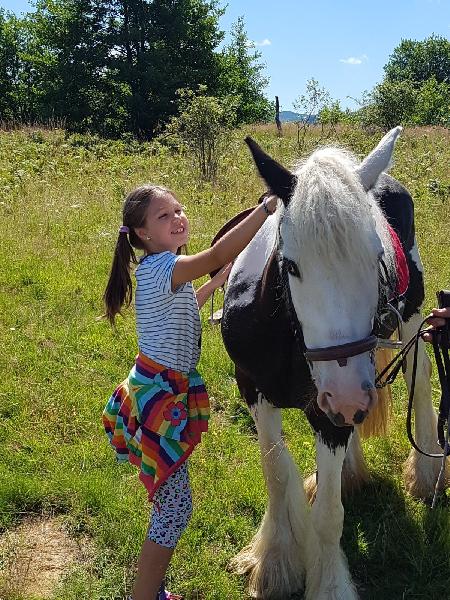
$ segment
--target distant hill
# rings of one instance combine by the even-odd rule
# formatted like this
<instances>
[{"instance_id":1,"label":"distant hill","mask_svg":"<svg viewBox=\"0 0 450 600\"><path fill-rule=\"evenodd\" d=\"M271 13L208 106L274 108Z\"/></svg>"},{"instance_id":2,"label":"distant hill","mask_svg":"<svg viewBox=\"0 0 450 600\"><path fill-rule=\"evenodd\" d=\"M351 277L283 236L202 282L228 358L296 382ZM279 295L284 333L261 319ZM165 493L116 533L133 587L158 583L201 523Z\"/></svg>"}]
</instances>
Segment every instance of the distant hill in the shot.
<instances>
[{"instance_id":1,"label":"distant hill","mask_svg":"<svg viewBox=\"0 0 450 600\"><path fill-rule=\"evenodd\" d=\"M280 111L280 121L283 122L288 122L297 121L301 120L306 119L307 116L302 114L296 113L292 111ZM309 122L313 124L317 121L317 115L313 115L309 118Z\"/></svg>"}]
</instances>

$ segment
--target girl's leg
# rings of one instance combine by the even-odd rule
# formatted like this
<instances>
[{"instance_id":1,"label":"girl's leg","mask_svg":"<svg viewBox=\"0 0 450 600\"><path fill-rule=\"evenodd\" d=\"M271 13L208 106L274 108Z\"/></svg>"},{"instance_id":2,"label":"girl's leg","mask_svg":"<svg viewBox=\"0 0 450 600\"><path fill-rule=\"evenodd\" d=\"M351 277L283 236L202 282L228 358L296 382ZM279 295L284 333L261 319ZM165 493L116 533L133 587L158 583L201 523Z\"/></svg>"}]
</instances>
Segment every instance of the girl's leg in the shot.
<instances>
[{"instance_id":1,"label":"girl's leg","mask_svg":"<svg viewBox=\"0 0 450 600\"><path fill-rule=\"evenodd\" d=\"M187 468L187 463L183 463L177 471L171 475L155 494L151 522L146 539L142 548L138 563L138 569L133 592L133 600L155 600L176 545L187 525L192 513L192 499Z\"/></svg>"},{"instance_id":2,"label":"girl's leg","mask_svg":"<svg viewBox=\"0 0 450 600\"><path fill-rule=\"evenodd\" d=\"M138 563L138 568L133 591L133 600L155 600L158 591L164 578L173 553L175 549L162 546L147 538L142 547Z\"/></svg>"}]
</instances>

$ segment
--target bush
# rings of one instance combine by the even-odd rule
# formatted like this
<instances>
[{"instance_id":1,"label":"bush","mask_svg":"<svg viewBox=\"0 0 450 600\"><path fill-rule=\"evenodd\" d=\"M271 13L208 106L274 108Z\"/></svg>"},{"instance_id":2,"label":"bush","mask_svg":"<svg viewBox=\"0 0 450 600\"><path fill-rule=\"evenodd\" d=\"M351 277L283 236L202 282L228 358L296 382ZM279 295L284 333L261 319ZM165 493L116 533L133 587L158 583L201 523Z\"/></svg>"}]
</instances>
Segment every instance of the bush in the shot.
<instances>
[{"instance_id":1,"label":"bush","mask_svg":"<svg viewBox=\"0 0 450 600\"><path fill-rule=\"evenodd\" d=\"M202 179L212 181L216 179L219 161L227 148L229 139L228 132L236 123L236 117L237 99L233 97L218 98L206 95L206 87L200 85L197 93L187 89L178 90L178 95L180 99L180 115L173 118L166 129L165 136L169 136L174 141L191 152Z\"/></svg>"}]
</instances>

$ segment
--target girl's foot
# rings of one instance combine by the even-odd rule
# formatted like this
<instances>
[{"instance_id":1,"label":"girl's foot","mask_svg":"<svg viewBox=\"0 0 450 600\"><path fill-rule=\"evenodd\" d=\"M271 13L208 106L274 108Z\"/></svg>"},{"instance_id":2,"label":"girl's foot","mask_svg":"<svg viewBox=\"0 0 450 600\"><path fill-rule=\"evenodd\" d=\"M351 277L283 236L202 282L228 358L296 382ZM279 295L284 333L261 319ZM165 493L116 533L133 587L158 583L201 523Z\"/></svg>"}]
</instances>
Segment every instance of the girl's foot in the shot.
<instances>
[{"instance_id":1,"label":"girl's foot","mask_svg":"<svg viewBox=\"0 0 450 600\"><path fill-rule=\"evenodd\" d=\"M155 600L183 600L183 596L179 595L173 594L164 589L163 589L158 592L157 599ZM133 599L130 595L127 600L133 600Z\"/></svg>"},{"instance_id":2,"label":"girl's foot","mask_svg":"<svg viewBox=\"0 0 450 600\"><path fill-rule=\"evenodd\" d=\"M174 594L166 590L164 582L163 582L157 596L156 600L183 600L183 596Z\"/></svg>"}]
</instances>

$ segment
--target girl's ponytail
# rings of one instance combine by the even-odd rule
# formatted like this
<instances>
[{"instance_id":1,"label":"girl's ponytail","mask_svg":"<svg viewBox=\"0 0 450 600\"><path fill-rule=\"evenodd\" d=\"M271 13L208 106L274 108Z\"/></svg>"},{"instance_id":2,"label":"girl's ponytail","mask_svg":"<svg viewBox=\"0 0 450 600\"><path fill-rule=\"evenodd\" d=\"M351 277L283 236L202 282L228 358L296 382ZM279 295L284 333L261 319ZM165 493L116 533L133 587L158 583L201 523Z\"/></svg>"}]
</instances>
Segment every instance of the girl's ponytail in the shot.
<instances>
[{"instance_id":1,"label":"girl's ponytail","mask_svg":"<svg viewBox=\"0 0 450 600\"><path fill-rule=\"evenodd\" d=\"M130 274L130 262L137 263L135 253L129 241L126 233L120 232L116 245L109 278L104 294L103 298L106 310L105 315L113 326L116 314L120 314L123 305L130 306L132 299L132 282Z\"/></svg>"},{"instance_id":2,"label":"girl's ponytail","mask_svg":"<svg viewBox=\"0 0 450 600\"><path fill-rule=\"evenodd\" d=\"M122 223L116 245L109 280L103 298L106 310L105 315L113 326L115 317L121 310L123 305L130 306L132 299L132 283L130 271L131 263L138 264L134 249L145 250L144 242L138 236L134 229L145 226L146 212L150 202L155 198L167 195L174 197L173 193L165 187L149 184L145 184L138 187L128 194L123 206Z\"/></svg>"}]
</instances>

